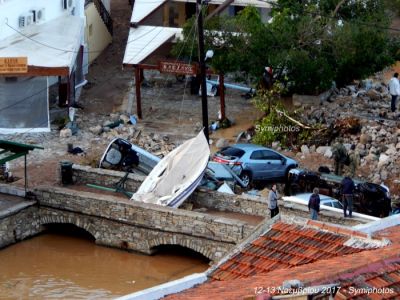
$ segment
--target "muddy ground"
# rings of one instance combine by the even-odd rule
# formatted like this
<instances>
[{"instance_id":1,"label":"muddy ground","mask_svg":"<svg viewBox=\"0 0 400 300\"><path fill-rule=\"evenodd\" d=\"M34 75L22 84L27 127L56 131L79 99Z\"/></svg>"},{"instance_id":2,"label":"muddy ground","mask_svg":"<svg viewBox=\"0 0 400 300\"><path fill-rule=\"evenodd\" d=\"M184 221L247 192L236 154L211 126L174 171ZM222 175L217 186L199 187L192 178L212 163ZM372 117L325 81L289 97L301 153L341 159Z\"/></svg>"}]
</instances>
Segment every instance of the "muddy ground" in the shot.
<instances>
[{"instance_id":1,"label":"muddy ground","mask_svg":"<svg viewBox=\"0 0 400 300\"><path fill-rule=\"evenodd\" d=\"M111 5L114 28L113 42L97 59L90 67L87 77L89 84L84 88L79 103L85 108L77 111L76 119L80 130L77 134L69 138L60 138L59 128L53 124L51 133L35 134L30 133L4 136L0 138L45 146L45 150L35 150L28 157L29 187L44 184L59 184L59 163L62 159L79 163L96 165L110 140L100 135L89 134L89 128L112 121L110 114L118 115L126 112L137 113L134 98L133 69L122 69L122 62L128 33L131 10L127 0L114 0ZM190 85L188 81L180 82L173 76L162 75L154 71L145 71L146 85L142 87L142 100L143 118L135 127L143 132L169 136L171 142L178 143L194 135L202 127L201 100L199 96L190 94ZM238 134L252 126L261 115L254 107L251 100L245 99L240 92L226 89L226 116L236 123L231 128L218 130L210 136L213 144L220 138L224 138L233 143ZM291 152L284 153L295 158L299 161L301 167L316 170L321 165L333 166L332 160L315 153L303 158L297 156ZM209 109L209 121L216 120L220 106L219 97L209 97L208 103ZM15 176L23 178L23 158L11 163L11 169ZM76 156L67 153L67 144L82 148L85 152L85 156ZM368 173L369 169L361 169L357 172L362 179ZM384 78L389 78L394 69L389 69ZM23 180L19 180L13 184L23 185ZM393 67L399 72L400 63ZM392 186L392 190L397 190L398 186Z\"/></svg>"}]
</instances>

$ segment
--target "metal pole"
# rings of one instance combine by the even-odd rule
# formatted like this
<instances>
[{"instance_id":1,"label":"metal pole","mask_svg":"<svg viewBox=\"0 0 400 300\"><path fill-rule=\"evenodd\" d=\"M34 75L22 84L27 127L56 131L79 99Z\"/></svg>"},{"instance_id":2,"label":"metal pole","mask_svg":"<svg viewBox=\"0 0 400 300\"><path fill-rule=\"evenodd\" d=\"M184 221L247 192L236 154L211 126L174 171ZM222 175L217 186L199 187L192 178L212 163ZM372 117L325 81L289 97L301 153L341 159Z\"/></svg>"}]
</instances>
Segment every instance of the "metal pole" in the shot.
<instances>
[{"instance_id":1,"label":"metal pole","mask_svg":"<svg viewBox=\"0 0 400 300\"><path fill-rule=\"evenodd\" d=\"M200 69L201 83L202 109L202 113L204 133L208 143L209 141L209 137L208 114L207 92L206 85L206 68L205 64L204 41L203 23L202 4L202 0L197 0L198 24L198 34L199 56Z\"/></svg>"},{"instance_id":2,"label":"metal pole","mask_svg":"<svg viewBox=\"0 0 400 300\"><path fill-rule=\"evenodd\" d=\"M27 192L28 181L27 174L27 156L25 153L24 158L25 162L24 166L24 170L25 184L25 195Z\"/></svg>"}]
</instances>

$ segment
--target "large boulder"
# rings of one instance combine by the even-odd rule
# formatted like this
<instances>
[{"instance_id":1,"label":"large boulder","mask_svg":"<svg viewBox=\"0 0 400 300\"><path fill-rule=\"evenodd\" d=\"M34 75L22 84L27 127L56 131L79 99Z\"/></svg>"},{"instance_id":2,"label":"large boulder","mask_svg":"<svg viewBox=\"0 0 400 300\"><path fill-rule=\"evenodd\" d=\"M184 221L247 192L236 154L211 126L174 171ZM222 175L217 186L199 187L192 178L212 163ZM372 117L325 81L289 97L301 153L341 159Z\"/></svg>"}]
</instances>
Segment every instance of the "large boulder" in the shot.
<instances>
[{"instance_id":1,"label":"large boulder","mask_svg":"<svg viewBox=\"0 0 400 300\"><path fill-rule=\"evenodd\" d=\"M301 148L301 153L305 155L309 155L310 153L310 151L307 145L302 145Z\"/></svg>"},{"instance_id":2,"label":"large boulder","mask_svg":"<svg viewBox=\"0 0 400 300\"><path fill-rule=\"evenodd\" d=\"M68 138L72 136L72 130L69 128L65 128L61 130L60 133L60 138Z\"/></svg>"},{"instance_id":3,"label":"large boulder","mask_svg":"<svg viewBox=\"0 0 400 300\"><path fill-rule=\"evenodd\" d=\"M383 166L387 166L390 162L391 161L390 156L387 155L382 153L383 154L380 154L378 163L378 167L379 169L383 167Z\"/></svg>"},{"instance_id":4,"label":"large boulder","mask_svg":"<svg viewBox=\"0 0 400 300\"><path fill-rule=\"evenodd\" d=\"M371 142L372 141L372 137L368 134L365 133L361 134L360 139L360 143L365 145L366 144Z\"/></svg>"},{"instance_id":5,"label":"large boulder","mask_svg":"<svg viewBox=\"0 0 400 300\"><path fill-rule=\"evenodd\" d=\"M319 146L316 150L316 152L323 155L326 151L326 150L331 147L327 146Z\"/></svg>"},{"instance_id":6,"label":"large boulder","mask_svg":"<svg viewBox=\"0 0 400 300\"><path fill-rule=\"evenodd\" d=\"M98 125L92 127L91 128L90 126L89 131L92 133L96 135L97 135L101 134L103 130L102 126Z\"/></svg>"},{"instance_id":7,"label":"large boulder","mask_svg":"<svg viewBox=\"0 0 400 300\"><path fill-rule=\"evenodd\" d=\"M376 101L380 100L381 98L381 94L377 91L374 89L370 89L367 91L367 95L371 100Z\"/></svg>"},{"instance_id":8,"label":"large boulder","mask_svg":"<svg viewBox=\"0 0 400 300\"><path fill-rule=\"evenodd\" d=\"M217 140L216 145L217 148L221 149L225 147L229 146L229 141L223 138L221 138Z\"/></svg>"},{"instance_id":9,"label":"large boulder","mask_svg":"<svg viewBox=\"0 0 400 300\"><path fill-rule=\"evenodd\" d=\"M324 157L331 158L332 158L333 154L333 151L332 153L331 147L328 147L325 152L324 155Z\"/></svg>"}]
</instances>

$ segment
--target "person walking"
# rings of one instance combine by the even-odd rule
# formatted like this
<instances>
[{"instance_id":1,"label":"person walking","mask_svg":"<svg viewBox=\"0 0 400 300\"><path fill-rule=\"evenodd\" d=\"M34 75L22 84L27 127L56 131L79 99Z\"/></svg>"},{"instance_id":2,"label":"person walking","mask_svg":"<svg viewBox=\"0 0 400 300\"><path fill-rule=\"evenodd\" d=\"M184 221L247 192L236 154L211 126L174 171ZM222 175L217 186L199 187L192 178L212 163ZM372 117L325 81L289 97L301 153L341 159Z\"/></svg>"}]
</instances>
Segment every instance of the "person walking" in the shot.
<instances>
[{"instance_id":1,"label":"person walking","mask_svg":"<svg viewBox=\"0 0 400 300\"><path fill-rule=\"evenodd\" d=\"M279 213L279 210L277 202L278 196L276 188L276 184L273 184L268 196L268 208L270 211L271 219Z\"/></svg>"},{"instance_id":2,"label":"person walking","mask_svg":"<svg viewBox=\"0 0 400 300\"><path fill-rule=\"evenodd\" d=\"M397 107L396 103L397 99L400 94L400 83L398 77L398 73L396 72L390 80L389 83L389 91L391 95L391 110L393 113L395 112Z\"/></svg>"},{"instance_id":3,"label":"person walking","mask_svg":"<svg viewBox=\"0 0 400 300\"><path fill-rule=\"evenodd\" d=\"M343 168L345 163L348 158L348 154L346 149L344 145L343 144L341 139L339 139L337 143L332 147L332 151L335 167L335 174L341 176L342 174Z\"/></svg>"},{"instance_id":4,"label":"person walking","mask_svg":"<svg viewBox=\"0 0 400 300\"><path fill-rule=\"evenodd\" d=\"M308 207L311 214L311 219L313 220L317 220L318 218L318 214L320 210L320 203L319 190L318 188L314 188L313 190L313 194L310 196L308 204Z\"/></svg>"},{"instance_id":5,"label":"person walking","mask_svg":"<svg viewBox=\"0 0 400 300\"><path fill-rule=\"evenodd\" d=\"M355 185L353 181L350 177L346 176L342 181L341 184L341 188L343 204L344 217L348 217L352 218L353 201L353 197L355 186ZM348 216L347 213L347 209L348 211Z\"/></svg>"}]
</instances>

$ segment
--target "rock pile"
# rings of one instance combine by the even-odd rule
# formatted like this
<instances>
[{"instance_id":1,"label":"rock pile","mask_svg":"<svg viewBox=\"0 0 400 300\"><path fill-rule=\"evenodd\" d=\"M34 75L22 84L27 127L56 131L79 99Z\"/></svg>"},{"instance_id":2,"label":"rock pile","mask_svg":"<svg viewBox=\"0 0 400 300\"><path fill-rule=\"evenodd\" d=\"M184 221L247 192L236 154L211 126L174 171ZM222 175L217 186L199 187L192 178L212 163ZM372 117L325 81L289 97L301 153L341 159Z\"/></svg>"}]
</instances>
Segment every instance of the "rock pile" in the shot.
<instances>
[{"instance_id":1,"label":"rock pile","mask_svg":"<svg viewBox=\"0 0 400 300\"><path fill-rule=\"evenodd\" d=\"M391 98L386 85L382 83L375 83L371 81L367 81L362 85L357 86L353 85L344 87L332 94L328 101L317 107L306 108L305 121L309 124L324 123L330 125L340 119L348 117L355 117L359 119L362 131L358 134L348 134L341 136L348 150L352 144L356 145L356 149L360 155L361 161L361 166L365 171L367 181L378 183L387 182L391 189L399 190L397 179L398 179L400 174L400 117L390 112L390 102ZM316 148L315 152L330 158L332 157L331 145L321 146ZM301 148L302 156L306 155L308 151L312 153L312 147L306 148L304 144Z\"/></svg>"}]
</instances>

